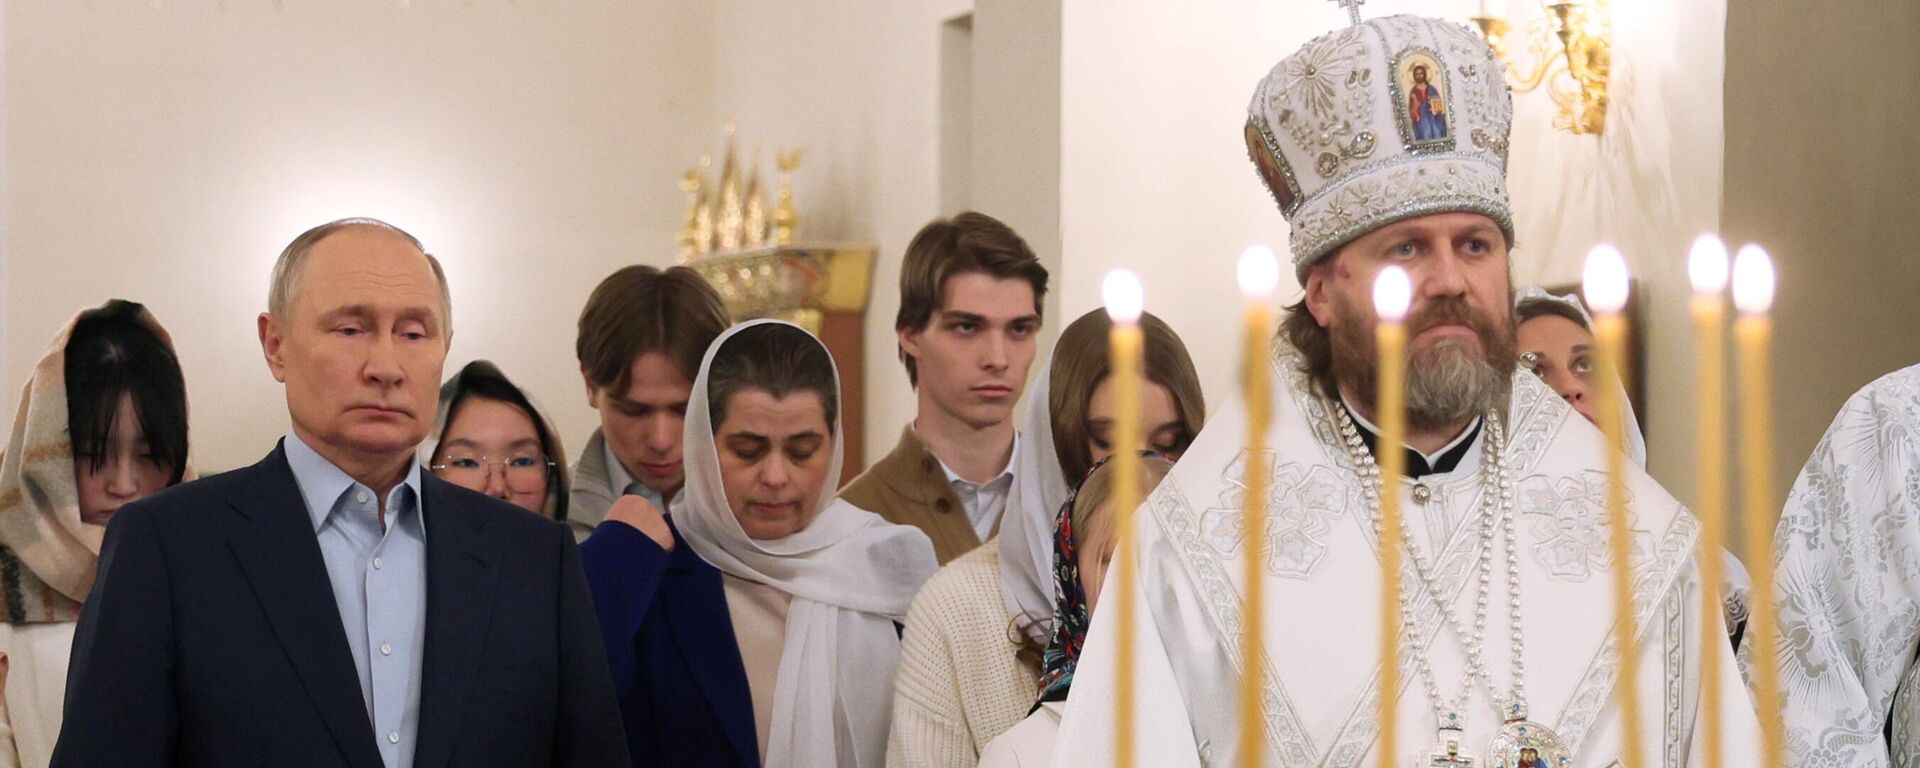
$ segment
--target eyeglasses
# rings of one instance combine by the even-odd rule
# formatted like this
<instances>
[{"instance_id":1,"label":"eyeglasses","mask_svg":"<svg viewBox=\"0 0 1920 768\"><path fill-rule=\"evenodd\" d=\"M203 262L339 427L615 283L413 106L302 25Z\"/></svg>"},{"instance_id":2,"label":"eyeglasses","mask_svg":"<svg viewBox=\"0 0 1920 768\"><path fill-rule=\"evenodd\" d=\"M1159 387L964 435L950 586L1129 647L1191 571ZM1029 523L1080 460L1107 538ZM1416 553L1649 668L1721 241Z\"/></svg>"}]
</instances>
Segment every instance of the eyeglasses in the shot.
<instances>
[{"instance_id":1,"label":"eyeglasses","mask_svg":"<svg viewBox=\"0 0 1920 768\"><path fill-rule=\"evenodd\" d=\"M447 456L441 464L430 465L429 469L442 479L462 485L484 487L495 466L501 468L508 488L514 492L525 493L538 492L546 487L549 474L555 465L551 460L539 455L519 455L496 461L484 456Z\"/></svg>"}]
</instances>

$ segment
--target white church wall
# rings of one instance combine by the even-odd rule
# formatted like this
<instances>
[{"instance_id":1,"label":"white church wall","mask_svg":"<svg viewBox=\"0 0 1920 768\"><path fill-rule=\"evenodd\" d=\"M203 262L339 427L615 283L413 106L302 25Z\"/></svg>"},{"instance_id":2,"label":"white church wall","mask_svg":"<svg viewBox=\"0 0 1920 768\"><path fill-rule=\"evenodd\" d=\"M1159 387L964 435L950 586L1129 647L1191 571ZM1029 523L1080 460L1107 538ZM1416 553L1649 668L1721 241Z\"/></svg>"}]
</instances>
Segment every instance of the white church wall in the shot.
<instances>
[{"instance_id":1,"label":"white church wall","mask_svg":"<svg viewBox=\"0 0 1920 768\"><path fill-rule=\"evenodd\" d=\"M1058 6L1009 0L830 0L799 5L720 0L715 15L714 83L716 118L736 117L744 143L757 138L766 149L806 146L808 160L794 180L805 236L874 244L878 249L866 331L865 381L867 462L889 450L916 409L915 397L895 356L899 266L906 245L925 222L964 206L989 212L1021 232L1055 276L1053 296L1060 292ZM970 13L970 106L948 105L965 126L942 125L942 25ZM965 171L968 177L960 186L968 199L943 201L942 139L956 129L965 132ZM1057 299L1049 297L1044 351L1060 325Z\"/></svg>"},{"instance_id":2,"label":"white church wall","mask_svg":"<svg viewBox=\"0 0 1920 768\"><path fill-rule=\"evenodd\" d=\"M253 316L264 307L268 269L279 248L306 227L348 214L380 216L417 234L444 262L453 284L456 332L447 371L475 357L492 358L545 404L576 451L596 421L584 398L572 350L577 313L595 282L623 263L669 263L682 204L677 175L710 139L712 6L701 0L619 3L170 0L150 3L5 3L0 12L4 132L1 252L9 263L0 298L0 349L4 349L7 413L46 342L73 312L115 296L144 301L174 333L188 379L195 459L202 469L228 469L260 457L285 429L284 405L259 356Z\"/></svg>"},{"instance_id":3,"label":"white church wall","mask_svg":"<svg viewBox=\"0 0 1920 768\"><path fill-rule=\"evenodd\" d=\"M971 10L967 0L830 0L801 4L717 0L712 54L715 119L736 118L743 141L762 141L769 158L777 148L806 147L807 156L793 183L802 221L801 237L868 243L878 247L866 328L865 392L867 461L890 449L915 410L914 395L896 358L892 321L898 309L899 254L918 228L940 211L939 72L941 23Z\"/></svg>"},{"instance_id":4,"label":"white church wall","mask_svg":"<svg viewBox=\"0 0 1920 768\"><path fill-rule=\"evenodd\" d=\"M1100 276L1122 265L1142 273L1149 306L1183 334L1214 403L1230 394L1238 362L1238 295L1233 276L1238 255L1249 243L1265 243L1286 257L1287 228L1247 160L1240 135L1251 90L1277 60L1311 38L1347 23L1343 11L1325 0L1251 0L1198 4L1170 4L1131 0L1067 0L1063 10L1062 161L1063 314L1070 315L1098 306ZM1654 457L1689 457L1691 354L1685 345L1684 252L1696 233L1716 227L1720 199L1723 0L1677 4L1640 0L1615 0L1614 106L1604 137L1577 136L1550 130L1550 103L1543 92L1520 95L1511 164L1519 244L1515 272L1519 282L1577 280L1587 247L1603 238L1620 243L1648 287L1650 438ZM1368 16L1418 12L1466 21L1478 3L1375 0L1362 6ZM1691 495L1690 461L1658 463L1653 472L1683 499ZM1289 269L1279 299L1288 304L1299 297Z\"/></svg>"}]
</instances>

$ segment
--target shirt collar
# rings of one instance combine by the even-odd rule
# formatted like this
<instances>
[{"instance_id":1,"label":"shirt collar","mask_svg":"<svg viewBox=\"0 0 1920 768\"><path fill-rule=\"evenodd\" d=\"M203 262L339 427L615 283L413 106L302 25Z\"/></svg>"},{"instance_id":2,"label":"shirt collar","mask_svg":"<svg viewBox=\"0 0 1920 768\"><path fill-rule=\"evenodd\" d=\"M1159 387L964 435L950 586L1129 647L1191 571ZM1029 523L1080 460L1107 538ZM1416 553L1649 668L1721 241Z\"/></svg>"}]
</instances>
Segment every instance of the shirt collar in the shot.
<instances>
[{"instance_id":1,"label":"shirt collar","mask_svg":"<svg viewBox=\"0 0 1920 768\"><path fill-rule=\"evenodd\" d=\"M284 439L284 450L316 532L322 527L342 497L355 488L366 488L313 449L291 430ZM402 509L407 493L415 500L420 499L421 475L419 461L412 461L404 481L391 491L388 498L390 510Z\"/></svg>"},{"instance_id":2,"label":"shirt collar","mask_svg":"<svg viewBox=\"0 0 1920 768\"><path fill-rule=\"evenodd\" d=\"M605 439L603 434L602 444L609 489L615 497L624 493L635 481L614 452L611 446L611 441Z\"/></svg>"},{"instance_id":3,"label":"shirt collar","mask_svg":"<svg viewBox=\"0 0 1920 768\"><path fill-rule=\"evenodd\" d=\"M1403 445L1407 458L1407 476L1415 478L1431 474L1443 474L1454 470L1476 442L1481 432L1482 417L1475 417L1461 433L1444 446L1431 454L1424 453L1410 446ZM1379 428L1353 407L1342 392L1340 399L1342 407L1360 429L1362 438L1369 450L1377 455Z\"/></svg>"},{"instance_id":4,"label":"shirt collar","mask_svg":"<svg viewBox=\"0 0 1920 768\"><path fill-rule=\"evenodd\" d=\"M984 483L976 484L960 476L953 470L938 456L929 451L945 475L950 485L972 488L983 488L1004 481L1010 484L1013 473L1013 469L1017 464L1021 442L1019 432L1014 433L1013 447L1009 454L1008 460L1002 472L994 478Z\"/></svg>"},{"instance_id":5,"label":"shirt collar","mask_svg":"<svg viewBox=\"0 0 1920 768\"><path fill-rule=\"evenodd\" d=\"M665 515L671 512L671 506L668 499L652 488L635 480L625 468L613 451L610 443L603 438L603 451L607 474L610 495L617 500L621 495L639 495L646 499ZM684 486L682 491L676 493L672 501L677 505L684 493Z\"/></svg>"}]
</instances>

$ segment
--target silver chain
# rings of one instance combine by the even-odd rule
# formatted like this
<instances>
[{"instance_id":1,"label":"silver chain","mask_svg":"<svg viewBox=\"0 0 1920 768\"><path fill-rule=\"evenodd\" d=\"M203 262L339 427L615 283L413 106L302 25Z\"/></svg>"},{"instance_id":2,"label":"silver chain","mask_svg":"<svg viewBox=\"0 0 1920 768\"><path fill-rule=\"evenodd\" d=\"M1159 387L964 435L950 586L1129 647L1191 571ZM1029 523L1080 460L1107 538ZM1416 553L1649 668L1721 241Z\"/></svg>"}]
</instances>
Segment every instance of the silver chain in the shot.
<instances>
[{"instance_id":1,"label":"silver chain","mask_svg":"<svg viewBox=\"0 0 1920 768\"><path fill-rule=\"evenodd\" d=\"M1464 731L1463 713L1475 679L1485 686L1496 710L1506 722L1527 718L1524 690L1524 640L1512 484L1504 463L1504 430L1497 414L1489 413L1484 419L1487 447L1481 472L1489 491L1483 495L1480 512L1480 552L1476 564L1478 589L1470 631L1442 590L1436 569L1406 525L1400 526L1399 536L1412 562L1416 578L1460 640L1468 658L1458 694L1451 702L1442 696L1428 653L1414 641L1420 636L1414 601L1406 589L1401 590L1399 602L1404 646L1416 649L1413 655L1440 730ZM1501 696L1484 664L1485 627L1490 601L1491 555L1496 518L1506 540L1504 549L1510 605L1510 640L1514 681L1509 695ZM1385 540L1379 502L1384 480L1374 458L1343 407L1339 409L1341 435L1363 481L1363 492L1377 540Z\"/></svg>"}]
</instances>

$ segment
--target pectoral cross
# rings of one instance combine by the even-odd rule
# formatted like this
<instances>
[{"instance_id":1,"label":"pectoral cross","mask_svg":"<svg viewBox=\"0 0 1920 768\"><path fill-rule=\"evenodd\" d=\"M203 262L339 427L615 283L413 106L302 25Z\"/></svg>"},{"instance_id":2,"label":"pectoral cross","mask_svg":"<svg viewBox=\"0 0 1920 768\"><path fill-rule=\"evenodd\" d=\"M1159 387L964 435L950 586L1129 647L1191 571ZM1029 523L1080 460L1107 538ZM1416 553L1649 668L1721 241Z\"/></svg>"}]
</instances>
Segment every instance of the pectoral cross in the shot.
<instances>
[{"instance_id":1,"label":"pectoral cross","mask_svg":"<svg viewBox=\"0 0 1920 768\"><path fill-rule=\"evenodd\" d=\"M1346 9L1351 17L1353 25L1358 26L1362 23L1359 7L1365 0L1332 0L1338 5Z\"/></svg>"},{"instance_id":2,"label":"pectoral cross","mask_svg":"<svg viewBox=\"0 0 1920 768\"><path fill-rule=\"evenodd\" d=\"M1461 731L1443 728L1440 732L1443 747L1427 754L1417 768L1474 768L1476 762L1472 757L1459 754Z\"/></svg>"}]
</instances>

